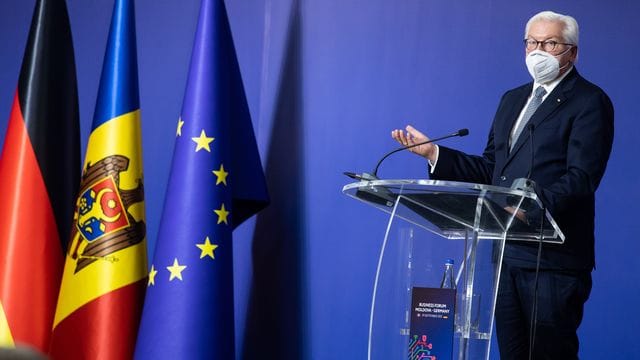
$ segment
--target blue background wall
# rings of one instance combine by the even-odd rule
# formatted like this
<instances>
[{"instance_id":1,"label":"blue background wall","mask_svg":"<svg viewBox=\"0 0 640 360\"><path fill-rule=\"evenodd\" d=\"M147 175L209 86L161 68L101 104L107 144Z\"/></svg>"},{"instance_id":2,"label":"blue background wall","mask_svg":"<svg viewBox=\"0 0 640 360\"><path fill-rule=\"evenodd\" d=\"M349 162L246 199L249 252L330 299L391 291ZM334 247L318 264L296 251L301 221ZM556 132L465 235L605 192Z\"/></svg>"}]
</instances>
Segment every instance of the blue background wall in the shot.
<instances>
[{"instance_id":1,"label":"blue background wall","mask_svg":"<svg viewBox=\"0 0 640 360\"><path fill-rule=\"evenodd\" d=\"M395 146L388 132L410 123L435 136L466 126L472 134L453 143L463 151L481 152L499 98L504 91L529 80L521 43L525 21L537 11L549 9L574 15L581 26L578 70L609 93L616 108L616 135L609 167L597 195L597 269L594 273L594 285L581 330L581 358L631 359L640 352L636 328L640 315L638 244L640 200L638 158L640 126L637 120L640 46L637 28L638 1L585 1L431 0L377 1L341 0L227 0L227 6L249 104L273 200L272 207L241 227L235 234L236 333L239 358L248 358L260 348L281 359L365 359L369 308L376 260L386 222L385 215L341 195L341 187L348 181L341 172L370 170L379 156ZM151 253L155 242L198 11L198 0L138 0L136 6L148 235ZM88 137L112 7L111 0L68 0L77 62L83 145ZM35 0L3 0L0 4L0 135L5 132ZM399 154L385 163L379 174L387 178L424 178L425 163L411 154Z\"/></svg>"}]
</instances>

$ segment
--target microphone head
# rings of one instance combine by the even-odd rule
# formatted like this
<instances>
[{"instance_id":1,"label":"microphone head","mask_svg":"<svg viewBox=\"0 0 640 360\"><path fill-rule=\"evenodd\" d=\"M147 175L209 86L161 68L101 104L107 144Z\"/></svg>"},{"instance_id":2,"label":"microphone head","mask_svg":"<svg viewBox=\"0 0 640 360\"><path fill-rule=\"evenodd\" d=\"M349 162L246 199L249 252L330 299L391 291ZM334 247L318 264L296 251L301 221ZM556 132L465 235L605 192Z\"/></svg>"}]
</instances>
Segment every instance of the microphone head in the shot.
<instances>
[{"instance_id":1,"label":"microphone head","mask_svg":"<svg viewBox=\"0 0 640 360\"><path fill-rule=\"evenodd\" d=\"M366 181L379 180L379 179L376 175L372 174L366 173L359 174L351 172L343 172L343 174L353 179L361 181Z\"/></svg>"},{"instance_id":2,"label":"microphone head","mask_svg":"<svg viewBox=\"0 0 640 360\"><path fill-rule=\"evenodd\" d=\"M459 137L467 136L469 134L469 130L466 128L462 129L461 129L457 132Z\"/></svg>"},{"instance_id":3,"label":"microphone head","mask_svg":"<svg viewBox=\"0 0 640 360\"><path fill-rule=\"evenodd\" d=\"M360 180L361 179L360 175L357 174L353 172L343 172L343 174L351 178L356 180Z\"/></svg>"}]
</instances>

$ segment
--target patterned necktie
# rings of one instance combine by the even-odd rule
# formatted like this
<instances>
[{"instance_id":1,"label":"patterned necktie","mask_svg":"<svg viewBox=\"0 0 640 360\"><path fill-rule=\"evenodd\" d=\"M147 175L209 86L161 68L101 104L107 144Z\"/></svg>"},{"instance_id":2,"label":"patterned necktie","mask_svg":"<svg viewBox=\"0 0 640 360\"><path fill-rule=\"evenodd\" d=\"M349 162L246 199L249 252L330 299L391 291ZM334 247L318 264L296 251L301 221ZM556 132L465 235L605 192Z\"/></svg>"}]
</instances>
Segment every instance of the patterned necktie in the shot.
<instances>
[{"instance_id":1,"label":"patterned necktie","mask_svg":"<svg viewBox=\"0 0 640 360\"><path fill-rule=\"evenodd\" d=\"M510 150L512 150L519 137L525 126L529 121L531 117L535 112L542 102L546 91L541 85L535 91L534 97L532 99L524 113L522 119L514 130L510 139Z\"/></svg>"}]
</instances>

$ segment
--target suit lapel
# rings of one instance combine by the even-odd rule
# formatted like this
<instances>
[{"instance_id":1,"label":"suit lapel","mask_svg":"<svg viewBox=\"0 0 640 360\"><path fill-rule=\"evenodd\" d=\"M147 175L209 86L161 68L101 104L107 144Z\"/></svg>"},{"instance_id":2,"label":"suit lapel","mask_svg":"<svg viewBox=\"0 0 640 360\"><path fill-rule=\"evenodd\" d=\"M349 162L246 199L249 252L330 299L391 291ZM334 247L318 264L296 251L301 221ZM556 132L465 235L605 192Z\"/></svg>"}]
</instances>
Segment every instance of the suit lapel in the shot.
<instances>
[{"instance_id":1,"label":"suit lapel","mask_svg":"<svg viewBox=\"0 0 640 360\"><path fill-rule=\"evenodd\" d=\"M510 106L504 114L505 114L504 122L503 123L506 130L507 138L507 144L509 135L520 113L525 105L532 90L533 83L532 83L519 89L519 93L514 95L514 100L510 102Z\"/></svg>"},{"instance_id":2,"label":"suit lapel","mask_svg":"<svg viewBox=\"0 0 640 360\"><path fill-rule=\"evenodd\" d=\"M504 98L505 108L501 109L499 117L496 118L496 130L494 133L494 140L496 143L496 159L500 163L506 164L509 153L509 139L511 131L530 94L531 94L533 83L530 83L514 90L514 92L509 98Z\"/></svg>"},{"instance_id":3,"label":"suit lapel","mask_svg":"<svg viewBox=\"0 0 640 360\"><path fill-rule=\"evenodd\" d=\"M550 93L530 119L529 123L533 124L535 130L539 125L556 111L560 107L566 102L568 93L573 87L577 74L577 70L574 68L558 86ZM505 166L509 163L520 150L527 141L529 141L528 131L524 130L517 140L511 152L509 152ZM507 131L511 132L511 126ZM511 125L513 126L513 121Z\"/></svg>"}]
</instances>

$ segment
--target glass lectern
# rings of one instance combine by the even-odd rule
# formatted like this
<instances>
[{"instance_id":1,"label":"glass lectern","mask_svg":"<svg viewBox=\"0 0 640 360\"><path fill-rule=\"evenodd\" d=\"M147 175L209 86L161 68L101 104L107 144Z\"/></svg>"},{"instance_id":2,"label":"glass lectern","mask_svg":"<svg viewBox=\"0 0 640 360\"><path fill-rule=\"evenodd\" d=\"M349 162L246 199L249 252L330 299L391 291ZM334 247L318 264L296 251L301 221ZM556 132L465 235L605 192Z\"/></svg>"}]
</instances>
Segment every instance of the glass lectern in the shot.
<instances>
[{"instance_id":1,"label":"glass lectern","mask_svg":"<svg viewBox=\"0 0 640 360\"><path fill-rule=\"evenodd\" d=\"M372 297L369 328L368 359L409 359L411 295L413 289L419 287L439 287L442 279L445 259L453 259L456 288L453 349L456 359L489 359L489 354L498 284L505 241L525 241L563 243L564 236L535 193L516 189L467 183L427 180L373 180L347 184L342 190L346 194L390 214L379 257ZM425 349L421 358L429 359L428 353L437 349Z\"/></svg>"}]
</instances>

